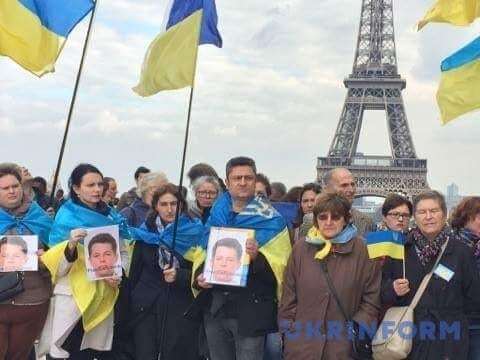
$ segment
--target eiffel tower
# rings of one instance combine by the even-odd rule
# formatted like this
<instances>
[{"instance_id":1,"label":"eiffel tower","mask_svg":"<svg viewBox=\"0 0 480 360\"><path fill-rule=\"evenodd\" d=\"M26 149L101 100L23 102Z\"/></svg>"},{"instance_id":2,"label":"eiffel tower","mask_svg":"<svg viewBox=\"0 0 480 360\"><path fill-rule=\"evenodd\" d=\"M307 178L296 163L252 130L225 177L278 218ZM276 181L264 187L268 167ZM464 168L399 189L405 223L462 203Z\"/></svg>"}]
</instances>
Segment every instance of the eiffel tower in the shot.
<instances>
[{"instance_id":1,"label":"eiffel tower","mask_svg":"<svg viewBox=\"0 0 480 360\"><path fill-rule=\"evenodd\" d=\"M408 124L401 92L406 86L406 81L398 74L395 44L392 0L362 0L361 16L356 50L352 73L343 82L348 91L337 128L327 156L318 158L317 171L317 180L321 181L323 174L330 169L337 167L347 167L353 174L357 182L357 196L385 196L390 192L400 193L410 197L428 188L426 176L427 172L427 160L417 158ZM366 110L385 110L391 151L391 156L366 156L356 152L363 120L363 115Z\"/></svg>"}]
</instances>

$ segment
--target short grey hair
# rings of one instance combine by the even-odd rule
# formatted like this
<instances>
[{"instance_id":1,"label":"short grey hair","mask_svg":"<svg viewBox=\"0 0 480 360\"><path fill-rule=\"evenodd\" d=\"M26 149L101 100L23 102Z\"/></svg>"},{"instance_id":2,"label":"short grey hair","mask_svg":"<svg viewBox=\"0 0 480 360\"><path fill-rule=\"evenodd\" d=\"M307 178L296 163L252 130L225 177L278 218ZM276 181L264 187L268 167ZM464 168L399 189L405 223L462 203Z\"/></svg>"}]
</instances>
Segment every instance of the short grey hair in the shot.
<instances>
[{"instance_id":1,"label":"short grey hair","mask_svg":"<svg viewBox=\"0 0 480 360\"><path fill-rule=\"evenodd\" d=\"M413 211L416 212L419 202L423 200L432 200L437 202L441 208L445 216L446 214L447 216L447 208L445 198L440 192L433 190L427 190L413 197Z\"/></svg>"},{"instance_id":2,"label":"short grey hair","mask_svg":"<svg viewBox=\"0 0 480 360\"><path fill-rule=\"evenodd\" d=\"M322 181L323 187L327 187L330 184L334 174L339 171L342 170L343 170L347 171L351 173L349 169L342 167L337 167L339 168L334 168L329 170L324 173L322 177Z\"/></svg>"},{"instance_id":3,"label":"short grey hair","mask_svg":"<svg viewBox=\"0 0 480 360\"><path fill-rule=\"evenodd\" d=\"M150 188L156 186L160 186L168 182L167 176L162 172L151 172L144 175L139 182L136 192L141 199L145 199L144 198Z\"/></svg>"},{"instance_id":4,"label":"short grey hair","mask_svg":"<svg viewBox=\"0 0 480 360\"><path fill-rule=\"evenodd\" d=\"M193 192L196 193L200 186L204 184L205 183L209 183L215 186L216 190L220 194L222 191L219 180L215 177L206 175L208 176L202 176L194 180L194 181L191 186Z\"/></svg>"}]
</instances>

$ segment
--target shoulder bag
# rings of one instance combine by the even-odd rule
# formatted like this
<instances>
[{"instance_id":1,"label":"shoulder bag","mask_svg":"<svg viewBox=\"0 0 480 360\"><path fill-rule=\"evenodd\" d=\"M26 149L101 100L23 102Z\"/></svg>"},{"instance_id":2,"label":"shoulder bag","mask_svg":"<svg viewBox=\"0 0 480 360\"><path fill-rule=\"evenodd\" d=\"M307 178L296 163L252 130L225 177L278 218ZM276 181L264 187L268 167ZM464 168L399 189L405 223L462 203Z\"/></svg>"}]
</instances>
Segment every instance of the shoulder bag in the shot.
<instances>
[{"instance_id":1,"label":"shoulder bag","mask_svg":"<svg viewBox=\"0 0 480 360\"><path fill-rule=\"evenodd\" d=\"M372 342L373 359L378 360L397 360L406 359L412 348L413 338L414 310L425 290L441 258L448 243L448 238L443 245L434 265L432 269L423 279L409 306L390 307L387 311L378 329ZM391 329L393 324L393 332L384 335L384 329Z\"/></svg>"},{"instance_id":2,"label":"shoulder bag","mask_svg":"<svg viewBox=\"0 0 480 360\"><path fill-rule=\"evenodd\" d=\"M320 261L322 272L327 282L329 288L335 300L337 305L341 312L347 324L351 324L349 331L351 332L352 340L352 357L356 360L368 360L372 359L371 341L365 331L360 337L359 324L352 319L348 317L346 312L340 300L327 269L327 265L325 261Z\"/></svg>"}]
</instances>

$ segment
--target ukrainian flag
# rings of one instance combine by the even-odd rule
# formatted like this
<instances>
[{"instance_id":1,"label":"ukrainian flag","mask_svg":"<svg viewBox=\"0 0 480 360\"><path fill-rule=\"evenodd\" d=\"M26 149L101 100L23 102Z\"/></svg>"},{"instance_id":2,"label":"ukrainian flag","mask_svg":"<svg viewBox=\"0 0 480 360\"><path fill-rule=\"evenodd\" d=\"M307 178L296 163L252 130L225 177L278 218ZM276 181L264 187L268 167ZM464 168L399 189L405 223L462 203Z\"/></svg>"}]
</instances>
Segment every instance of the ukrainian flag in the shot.
<instances>
[{"instance_id":1,"label":"ukrainian flag","mask_svg":"<svg viewBox=\"0 0 480 360\"><path fill-rule=\"evenodd\" d=\"M472 42L449 57L444 60L441 65L442 74L440 84L437 93L437 102L439 106L441 114L441 121L444 124L467 112L480 108L480 36Z\"/></svg>"},{"instance_id":2,"label":"ukrainian flag","mask_svg":"<svg viewBox=\"0 0 480 360\"><path fill-rule=\"evenodd\" d=\"M418 30L419 30L429 23L432 22L449 23L453 25L464 26L471 24L476 18L480 16L480 0L438 0L418 24Z\"/></svg>"},{"instance_id":3,"label":"ukrainian flag","mask_svg":"<svg viewBox=\"0 0 480 360\"><path fill-rule=\"evenodd\" d=\"M217 28L218 19L214 0L173 0L166 12L164 31L157 36L150 45L145 56L141 72L139 84L132 89L138 94L145 97L153 95L163 90L171 90L178 89L193 85L198 48L198 44L212 44L218 47L222 47L222 40Z\"/></svg>"},{"instance_id":4,"label":"ukrainian flag","mask_svg":"<svg viewBox=\"0 0 480 360\"><path fill-rule=\"evenodd\" d=\"M27 70L38 76L54 71L54 65L70 32L88 13L93 7L93 0L0 0L0 54L9 57Z\"/></svg>"},{"instance_id":5,"label":"ukrainian flag","mask_svg":"<svg viewBox=\"0 0 480 360\"><path fill-rule=\"evenodd\" d=\"M366 235L366 240L368 252L371 259L380 257L384 256L388 256L395 259L404 260L404 248L405 238L404 234L399 232L389 231L379 231L377 232L371 232Z\"/></svg>"}]
</instances>

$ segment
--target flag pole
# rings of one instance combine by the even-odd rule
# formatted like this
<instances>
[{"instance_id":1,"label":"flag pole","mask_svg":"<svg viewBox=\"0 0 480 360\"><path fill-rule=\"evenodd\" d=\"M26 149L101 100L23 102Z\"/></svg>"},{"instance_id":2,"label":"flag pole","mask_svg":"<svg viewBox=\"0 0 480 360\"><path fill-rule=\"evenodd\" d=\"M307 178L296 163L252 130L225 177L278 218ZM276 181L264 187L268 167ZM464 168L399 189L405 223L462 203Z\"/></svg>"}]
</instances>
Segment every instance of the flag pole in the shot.
<instances>
[{"instance_id":1,"label":"flag pole","mask_svg":"<svg viewBox=\"0 0 480 360\"><path fill-rule=\"evenodd\" d=\"M197 49L195 53L193 74L192 83L190 90L186 126L184 135L183 150L181 163L180 176L178 184L177 199L183 198L187 198L182 195L183 182L188 144L192 108L196 74L198 55L203 18L203 9L201 17L197 43ZM159 354L157 360L163 359L163 354L166 335L166 326L171 288L171 283L168 282L166 298L166 304L163 312L160 335L161 334ZM169 261L169 267L173 267L173 256L175 249L180 211L180 203L177 203L173 228L173 237L171 247L171 255ZM181 209L184 211L187 209Z\"/></svg>"},{"instance_id":2,"label":"flag pole","mask_svg":"<svg viewBox=\"0 0 480 360\"><path fill-rule=\"evenodd\" d=\"M65 127L59 155L54 176L50 198L50 201L53 206L60 171L68 135L72 116L76 100L79 85L87 50L88 44L89 42L97 4L97 0L94 0L86 36L83 47L82 54L76 78L73 92L69 108L66 125Z\"/></svg>"}]
</instances>

